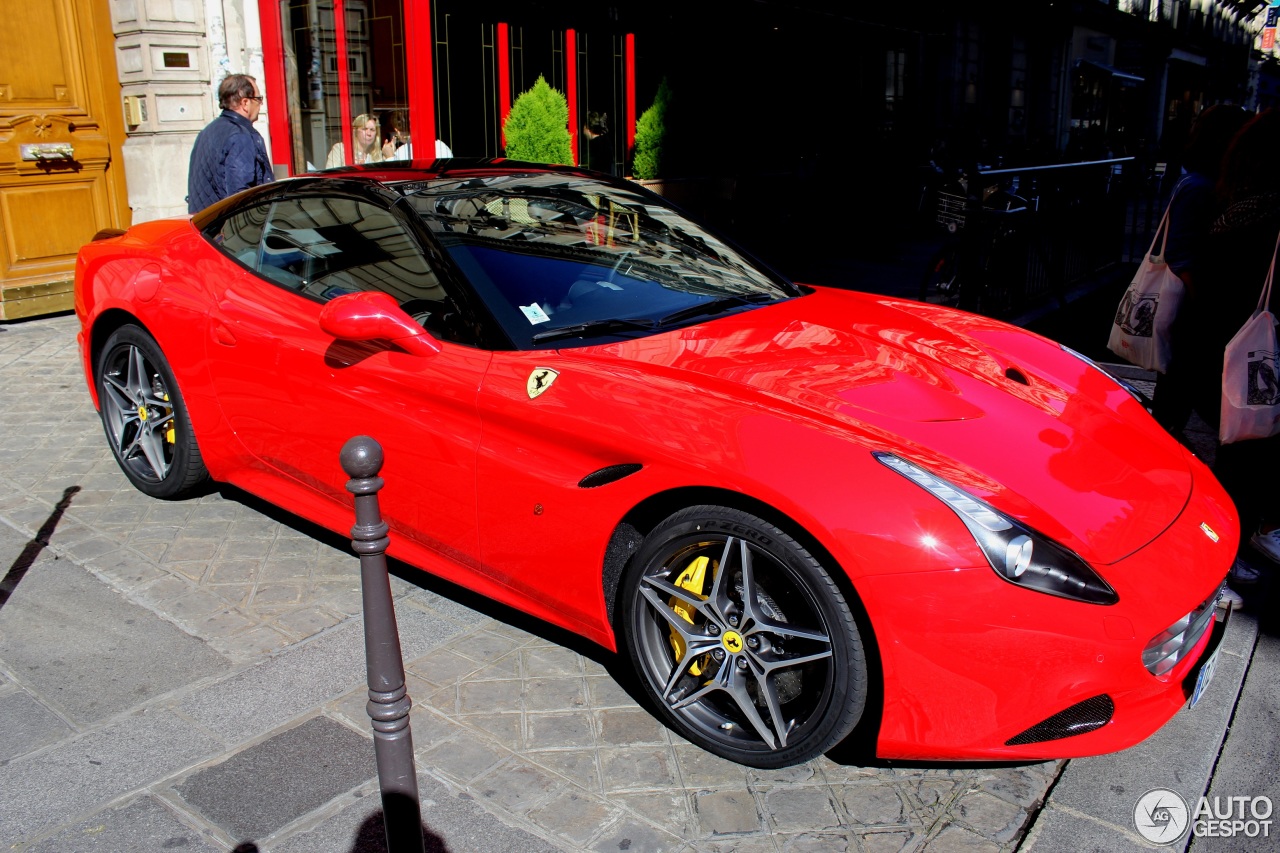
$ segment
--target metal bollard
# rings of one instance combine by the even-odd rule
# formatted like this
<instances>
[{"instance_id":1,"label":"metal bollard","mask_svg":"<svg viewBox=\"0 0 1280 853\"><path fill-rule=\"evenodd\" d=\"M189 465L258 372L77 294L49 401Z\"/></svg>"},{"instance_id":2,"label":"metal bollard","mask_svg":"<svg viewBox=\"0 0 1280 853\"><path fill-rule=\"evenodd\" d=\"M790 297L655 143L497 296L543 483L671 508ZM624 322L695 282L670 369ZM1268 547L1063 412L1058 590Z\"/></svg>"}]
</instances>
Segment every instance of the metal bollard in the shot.
<instances>
[{"instance_id":1,"label":"metal bollard","mask_svg":"<svg viewBox=\"0 0 1280 853\"><path fill-rule=\"evenodd\" d=\"M387 525L382 521L377 495L385 482L377 475L383 465L383 452L378 442L367 436L356 436L346 442L339 456L343 470L350 478L346 488L354 494L356 523L352 530L352 547L360 558L369 701L366 707L372 723L387 845L390 853L423 853L424 847L410 721L411 700L406 691L401 648L385 556L389 542Z\"/></svg>"}]
</instances>

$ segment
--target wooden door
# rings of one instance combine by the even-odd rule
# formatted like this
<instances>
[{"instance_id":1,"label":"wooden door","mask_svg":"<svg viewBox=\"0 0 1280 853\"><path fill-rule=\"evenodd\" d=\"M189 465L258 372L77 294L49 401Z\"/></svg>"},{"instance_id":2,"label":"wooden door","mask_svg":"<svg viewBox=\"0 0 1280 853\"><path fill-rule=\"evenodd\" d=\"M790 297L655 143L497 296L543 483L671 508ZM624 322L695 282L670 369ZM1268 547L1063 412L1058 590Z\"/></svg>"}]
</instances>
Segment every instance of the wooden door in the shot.
<instances>
[{"instance_id":1,"label":"wooden door","mask_svg":"<svg viewBox=\"0 0 1280 853\"><path fill-rule=\"evenodd\" d=\"M0 29L0 321L71 309L75 253L101 229L128 227L130 219L121 151L125 136L113 36L107 0L28 0L5 4L5 24Z\"/></svg>"}]
</instances>

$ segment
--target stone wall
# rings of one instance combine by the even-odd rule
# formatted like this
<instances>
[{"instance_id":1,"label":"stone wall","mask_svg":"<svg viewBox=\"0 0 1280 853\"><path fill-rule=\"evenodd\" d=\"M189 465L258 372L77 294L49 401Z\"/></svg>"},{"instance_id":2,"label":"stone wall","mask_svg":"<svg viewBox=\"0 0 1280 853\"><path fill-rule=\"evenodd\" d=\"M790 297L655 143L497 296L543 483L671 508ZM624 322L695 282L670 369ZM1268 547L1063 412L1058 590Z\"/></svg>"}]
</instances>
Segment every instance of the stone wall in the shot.
<instances>
[{"instance_id":1,"label":"stone wall","mask_svg":"<svg viewBox=\"0 0 1280 853\"><path fill-rule=\"evenodd\" d=\"M218 83L227 73L249 73L263 80L262 53L256 0L109 0L128 137L122 153L133 223L186 214L187 171L191 148L199 131L219 113L216 92ZM268 142L267 119L269 106L265 104L256 127Z\"/></svg>"}]
</instances>

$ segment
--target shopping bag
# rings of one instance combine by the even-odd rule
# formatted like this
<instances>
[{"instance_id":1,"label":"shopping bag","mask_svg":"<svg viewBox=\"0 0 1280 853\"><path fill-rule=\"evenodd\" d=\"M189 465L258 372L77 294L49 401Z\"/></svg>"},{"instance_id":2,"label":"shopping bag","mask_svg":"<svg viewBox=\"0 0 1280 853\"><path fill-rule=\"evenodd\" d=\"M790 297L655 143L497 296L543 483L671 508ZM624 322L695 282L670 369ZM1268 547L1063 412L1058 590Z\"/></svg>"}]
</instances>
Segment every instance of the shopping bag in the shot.
<instances>
[{"instance_id":1,"label":"shopping bag","mask_svg":"<svg viewBox=\"0 0 1280 853\"><path fill-rule=\"evenodd\" d=\"M1250 439L1265 438L1280 432L1280 374L1277 369L1277 360L1280 353L1275 316L1269 308L1275 270L1275 251L1256 310L1226 346L1224 357L1220 430L1220 441L1224 444ZM1278 236L1276 251L1280 251L1280 236Z\"/></svg>"},{"instance_id":2,"label":"shopping bag","mask_svg":"<svg viewBox=\"0 0 1280 853\"><path fill-rule=\"evenodd\" d=\"M1120 302L1111 329L1108 341L1109 350L1138 366L1161 373L1167 371L1172 356L1170 332L1184 293L1183 283L1164 260L1167 243L1169 210L1167 208L1150 247Z\"/></svg>"}]
</instances>

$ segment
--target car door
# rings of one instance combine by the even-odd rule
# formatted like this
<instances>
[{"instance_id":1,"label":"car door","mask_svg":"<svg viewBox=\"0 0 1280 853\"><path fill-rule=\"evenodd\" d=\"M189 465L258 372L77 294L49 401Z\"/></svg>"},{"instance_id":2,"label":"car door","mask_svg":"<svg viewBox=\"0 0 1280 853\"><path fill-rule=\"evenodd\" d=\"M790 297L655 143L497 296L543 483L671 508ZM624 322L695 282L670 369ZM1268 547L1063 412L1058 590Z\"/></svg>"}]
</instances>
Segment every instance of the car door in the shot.
<instances>
[{"instance_id":1,"label":"car door","mask_svg":"<svg viewBox=\"0 0 1280 853\"><path fill-rule=\"evenodd\" d=\"M575 362L552 350L496 353L481 392L480 406L485 413L485 430L477 464L478 507L485 572L500 575L525 598L524 610L607 644L612 641L600 628L606 621L601 572L609 539L621 517L650 494L651 480L631 476L646 457L641 440L627 441L626 427L611 420L615 407L600 400L600 393L627 394L625 380L603 385Z\"/></svg>"},{"instance_id":2,"label":"car door","mask_svg":"<svg viewBox=\"0 0 1280 853\"><path fill-rule=\"evenodd\" d=\"M216 302L209 351L210 369L223 413L265 477L347 508L351 500L339 461L340 448L351 436L370 434L384 449L382 512L391 527L455 562L474 564L478 554L475 502L475 461L479 427L475 396L491 357L487 351L453 341L441 341L441 352L431 356L411 355L386 342L340 342L321 330L318 318L325 302L343 293L374 289L388 292L421 317L447 300L430 263L409 231L393 212L363 199L322 195L303 198L280 198L239 212L222 222L212 241L239 263L228 263L225 275L215 276Z\"/></svg>"}]
</instances>

